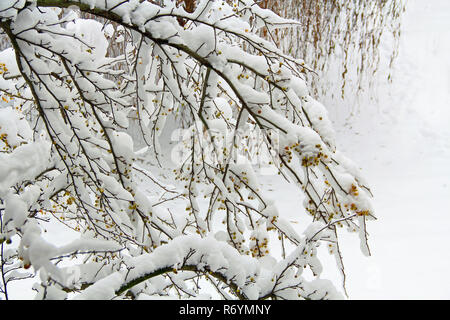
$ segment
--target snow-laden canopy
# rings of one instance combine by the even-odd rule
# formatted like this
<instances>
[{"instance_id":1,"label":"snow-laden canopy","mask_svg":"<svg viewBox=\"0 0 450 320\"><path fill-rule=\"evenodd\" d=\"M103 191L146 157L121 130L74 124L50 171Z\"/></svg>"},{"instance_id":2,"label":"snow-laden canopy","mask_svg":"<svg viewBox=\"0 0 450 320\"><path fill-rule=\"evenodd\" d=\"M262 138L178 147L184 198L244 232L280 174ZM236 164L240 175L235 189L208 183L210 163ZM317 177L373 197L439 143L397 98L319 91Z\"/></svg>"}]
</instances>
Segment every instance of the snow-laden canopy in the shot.
<instances>
[{"instance_id":1,"label":"snow-laden canopy","mask_svg":"<svg viewBox=\"0 0 450 320\"><path fill-rule=\"evenodd\" d=\"M16 252L10 255L11 265L39 270L38 298L64 298L76 292L79 299L173 295L192 297L201 294L198 279L207 280L222 298L258 299L337 298L341 296L331 283L320 278L322 267L317 254L318 245L325 243L345 278L336 226L344 225L360 234L362 252L368 254L366 220L373 218L369 191L355 166L335 148L333 130L325 108L310 96L303 72L308 68L303 61L286 55L274 44L257 36L256 31L262 28L285 28L296 22L284 19L248 0L228 2L201 0L190 14L174 1L151 2L132 0L36 0L7 0L0 3L0 26L10 39L13 50L1 53L5 59L0 86L7 107L0 109L0 129L3 151L0 155L1 242L3 247L9 241ZM261 189L252 159L257 156L259 162L276 169L286 180L296 184L305 197L304 206L313 223L302 232L293 227ZM44 227L53 220L76 232L79 238L65 245L46 241ZM181 138L177 147L182 156L170 158L170 150L165 142L175 130L180 128ZM102 19L103 23L80 17L80 11ZM119 54L111 54L110 44L120 46ZM302 276L304 269L312 270L312 280ZM64 266L69 258L76 258L70 266ZM147 147L137 153L138 143Z\"/></svg>"}]
</instances>

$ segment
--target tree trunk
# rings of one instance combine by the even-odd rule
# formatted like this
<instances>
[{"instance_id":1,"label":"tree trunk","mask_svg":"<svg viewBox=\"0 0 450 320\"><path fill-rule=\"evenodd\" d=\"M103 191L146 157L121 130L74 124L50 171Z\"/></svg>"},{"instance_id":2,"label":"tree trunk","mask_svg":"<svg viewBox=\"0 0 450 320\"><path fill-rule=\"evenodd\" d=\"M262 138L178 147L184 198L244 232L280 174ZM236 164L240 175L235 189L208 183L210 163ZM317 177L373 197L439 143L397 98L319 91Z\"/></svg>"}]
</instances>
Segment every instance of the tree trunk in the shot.
<instances>
[{"instance_id":1,"label":"tree trunk","mask_svg":"<svg viewBox=\"0 0 450 320\"><path fill-rule=\"evenodd\" d=\"M189 13L193 13L195 9L196 5L196 0L177 0L177 6L183 5L185 11ZM186 20L185 20L181 18L177 18L178 21L181 26L183 26L186 24Z\"/></svg>"}]
</instances>

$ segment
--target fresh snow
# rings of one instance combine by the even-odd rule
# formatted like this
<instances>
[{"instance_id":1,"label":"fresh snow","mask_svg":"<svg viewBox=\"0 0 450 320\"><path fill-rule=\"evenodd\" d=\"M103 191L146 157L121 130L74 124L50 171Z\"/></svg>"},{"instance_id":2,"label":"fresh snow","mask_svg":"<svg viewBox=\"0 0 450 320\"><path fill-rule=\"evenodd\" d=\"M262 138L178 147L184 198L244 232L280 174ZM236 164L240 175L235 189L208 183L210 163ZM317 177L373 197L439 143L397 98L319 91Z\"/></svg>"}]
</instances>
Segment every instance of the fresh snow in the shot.
<instances>
[{"instance_id":1,"label":"fresh snow","mask_svg":"<svg viewBox=\"0 0 450 320\"><path fill-rule=\"evenodd\" d=\"M376 99L363 100L358 107L348 105L344 102L325 102L335 129L338 149L361 167L364 180L368 183L374 196L373 203L378 220L368 223L370 257L361 256L359 245L353 236L343 234L341 246L346 276L346 289L350 299L450 299L450 251L448 247L450 239L450 62L448 58L450 31L450 2L446 0L409 0L403 19L400 50L393 75L393 84L387 85L382 78L375 87ZM285 184L278 176L266 175L261 181L277 205L280 212L287 212L290 220L300 224L306 224L308 218L301 213L302 196L296 188ZM340 274L331 268L324 268L322 278L331 279L338 287L342 280ZM329 254L324 263L335 263Z\"/></svg>"},{"instance_id":2,"label":"fresh snow","mask_svg":"<svg viewBox=\"0 0 450 320\"><path fill-rule=\"evenodd\" d=\"M361 256L357 234L343 235L341 247L344 258L347 292L350 299L450 299L450 255L447 247L449 242L450 209L450 125L450 62L448 58L450 43L444 41L450 37L450 2L446 0L409 0L403 23L400 51L391 86L380 82L375 87L377 100L363 100L358 107L348 106L343 102L323 101L336 131L325 134L336 138L338 149L362 168L362 177L371 187L374 198L373 205L378 220L368 223L370 257ZM288 226L288 221L300 227L290 233L303 232L304 226L309 224L311 218L304 214L302 193L296 186L285 183L280 175L270 175L262 169L257 178L264 188L263 193L275 200L276 212L269 206L266 210L268 215L281 215L278 224ZM83 241L71 243L71 236L61 232L61 226L49 225L44 238L51 244L52 240L64 246L51 250L62 254L89 245ZM111 296L123 282L123 274L113 273L83 293L89 298L98 298L105 294ZM36 295L30 288L34 280L25 280L11 283L10 295L14 299L31 299ZM339 290L342 278L337 269L324 267L321 278L332 280ZM178 239L168 250L182 250L188 243L196 243L201 248L202 240L192 237L186 242ZM121 145L121 154L126 155L131 142L118 135ZM22 147L24 152L31 152L35 149L44 154L47 149L36 144ZM335 264L333 256L322 250L323 263ZM0 166L0 177L13 180L14 171L8 172ZM209 245L202 248L212 254L217 243L210 239ZM268 259L259 265L278 268L283 267ZM248 288L250 297L257 294L255 288ZM211 257L211 263L216 263L221 257ZM324 287L328 287L326 280L318 279L317 283L323 281ZM309 231L312 236L321 226ZM356 168L345 167L352 174ZM114 183L105 178L104 183L109 185ZM4 156L1 161L14 161ZM54 292L54 297L61 297L60 293ZM93 5L96 1L82 1ZM104 245L98 242L99 251ZM75 32L82 32L74 25ZM296 91L305 91L301 86ZM230 259L236 259L230 252ZM171 256L161 255L170 260ZM152 285L158 286L156 279ZM152 270L140 270L145 273Z\"/></svg>"},{"instance_id":3,"label":"fresh snow","mask_svg":"<svg viewBox=\"0 0 450 320\"><path fill-rule=\"evenodd\" d=\"M448 55L450 48L450 2L446 0L409 0L403 20L400 50L393 77L393 82L390 87L382 83L378 84L377 101L370 101L361 105L347 123L343 117L338 117L339 108L346 108L341 105L329 108L337 133L338 148L361 167L374 195L373 203L378 220L368 225L369 240L372 256L367 258L358 254L357 243L353 241L343 242L342 247L347 277L347 291L351 299L450 299L450 251L448 247L450 235L450 62Z\"/></svg>"}]
</instances>

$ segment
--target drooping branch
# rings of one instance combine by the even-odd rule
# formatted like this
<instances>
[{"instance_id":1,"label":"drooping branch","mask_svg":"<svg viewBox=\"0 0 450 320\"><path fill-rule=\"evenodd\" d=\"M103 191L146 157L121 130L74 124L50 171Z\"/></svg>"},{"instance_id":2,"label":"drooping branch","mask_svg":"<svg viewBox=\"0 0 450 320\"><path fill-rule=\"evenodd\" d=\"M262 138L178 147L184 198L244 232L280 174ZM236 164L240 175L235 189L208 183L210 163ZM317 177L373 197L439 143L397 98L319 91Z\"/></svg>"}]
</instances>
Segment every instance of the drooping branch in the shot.
<instances>
[{"instance_id":1,"label":"drooping branch","mask_svg":"<svg viewBox=\"0 0 450 320\"><path fill-rule=\"evenodd\" d=\"M247 27L250 20L280 28L289 23L250 2L240 1L232 8L224 2L203 0L196 2L195 10L159 6L151 2L41 0L28 3L0 25L12 40L18 68L35 101L35 106L47 135L41 138L51 140L50 162L55 169L45 173L45 180L20 182L10 188L23 204L33 208L31 219L36 219L48 212L66 226L89 237L102 237L127 248L122 252L92 253L93 262L85 265L90 271L75 281L88 296L91 287L111 276L120 281L113 291L120 294L138 285L177 270L194 271L198 278L212 277L227 284L237 298L284 298L311 295L303 291L301 271L308 267L319 277L321 268L315 247L303 240L263 191L251 162L251 149L273 160L271 164L289 181L296 183L305 196L304 207L320 225L313 234L314 240L335 243L333 254L342 262L335 225L347 224L360 232L362 242L367 242L365 219L373 217L366 188L336 152L331 125L323 107L310 97L301 70L308 68L302 61L285 55L274 45L258 37ZM61 19L43 7L72 7L106 21L96 34L101 42L109 23L124 29L129 37L118 56L111 56L84 37L84 31L72 31L86 23L98 28L98 22L67 17ZM278 240L283 252L276 271L267 278L246 273L244 278L228 272L233 264L211 260L212 253L228 254L231 249L237 263L251 257L258 258L273 255L272 244ZM163 252L172 259L171 243L195 233L208 242L214 233L222 245L203 256L201 246L188 247L189 252L182 252L183 261L173 260L155 266L155 253ZM166 127L166 118L186 130L181 142L186 155L170 174L165 170L167 146L158 146L170 128ZM133 138L123 130L131 129L129 119L137 119L140 134L148 148L146 152L157 164L146 163L145 157L137 158ZM68 289L51 259L44 264L25 255L27 265L48 268L51 276L43 287L53 284ZM169 284L157 293L166 294L176 286L171 274ZM39 18L22 30L21 26L30 13ZM163 183L154 178L153 169L165 171ZM36 202L26 193L33 188L41 191ZM148 189L139 178L150 180L157 190ZM25 231L26 239L35 238L35 227ZM122 71L114 67L117 62L128 64ZM66 44L80 48L79 53L67 49ZM191 254L193 247L200 255L194 259ZM199 204L199 195L207 199L207 203ZM253 259L251 265L259 266L258 259Z\"/></svg>"}]
</instances>

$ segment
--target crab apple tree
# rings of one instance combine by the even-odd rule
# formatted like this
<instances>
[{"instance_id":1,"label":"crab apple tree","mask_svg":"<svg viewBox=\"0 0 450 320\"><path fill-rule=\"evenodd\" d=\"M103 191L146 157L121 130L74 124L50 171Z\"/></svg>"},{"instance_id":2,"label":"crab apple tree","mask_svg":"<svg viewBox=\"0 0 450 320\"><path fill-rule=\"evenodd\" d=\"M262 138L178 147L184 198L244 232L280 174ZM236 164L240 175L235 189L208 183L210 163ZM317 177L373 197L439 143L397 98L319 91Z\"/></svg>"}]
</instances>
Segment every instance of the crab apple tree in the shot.
<instances>
[{"instance_id":1,"label":"crab apple tree","mask_svg":"<svg viewBox=\"0 0 450 320\"><path fill-rule=\"evenodd\" d=\"M0 4L0 27L12 46L1 52L0 164L1 291L7 299L12 282L33 278L37 299L140 299L162 296L233 299L330 299L343 297L345 275L339 234L348 231L356 234L363 253L368 255L366 221L374 219L370 191L355 165L336 149L333 129L325 108L310 96L304 74L309 68L303 61L285 54L272 42L260 37L261 31L290 28L297 22L285 19L249 0L227 1L200 0L187 9L178 1L98 0L3 0ZM300 227L293 224L263 189L255 159L286 182L295 185L305 201L297 214L309 221ZM321 278L323 264L318 251L323 248L334 257L343 280L341 287Z\"/></svg>"}]
</instances>

